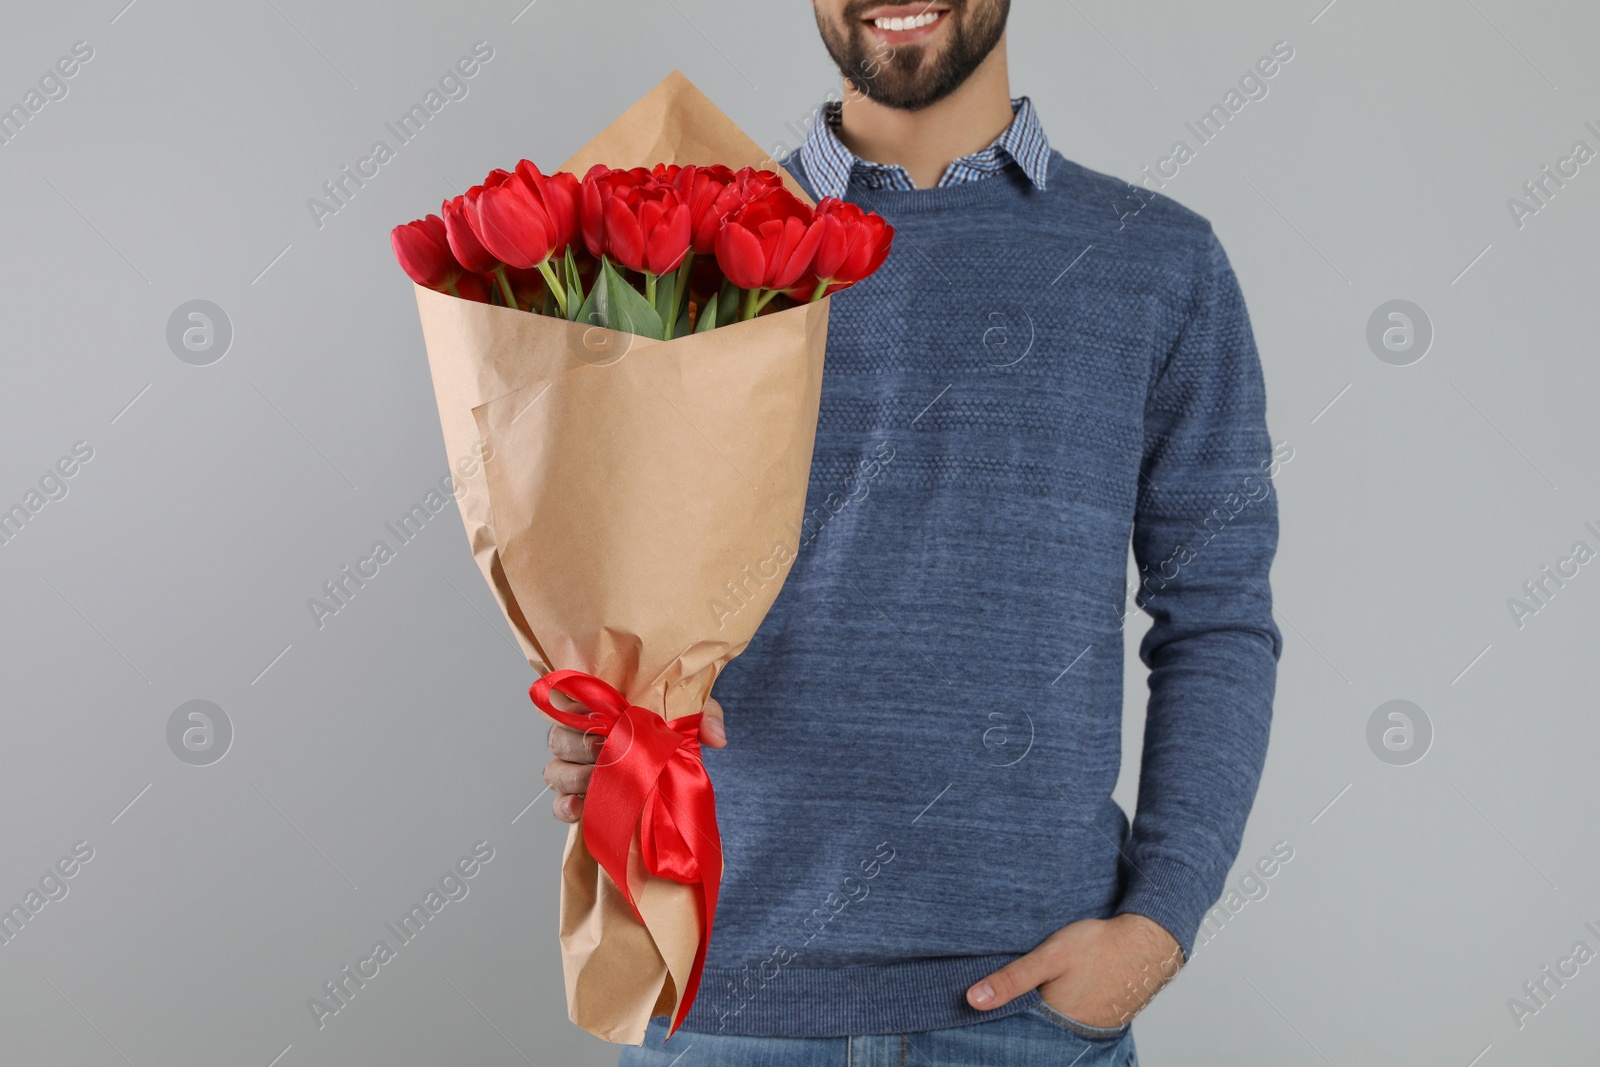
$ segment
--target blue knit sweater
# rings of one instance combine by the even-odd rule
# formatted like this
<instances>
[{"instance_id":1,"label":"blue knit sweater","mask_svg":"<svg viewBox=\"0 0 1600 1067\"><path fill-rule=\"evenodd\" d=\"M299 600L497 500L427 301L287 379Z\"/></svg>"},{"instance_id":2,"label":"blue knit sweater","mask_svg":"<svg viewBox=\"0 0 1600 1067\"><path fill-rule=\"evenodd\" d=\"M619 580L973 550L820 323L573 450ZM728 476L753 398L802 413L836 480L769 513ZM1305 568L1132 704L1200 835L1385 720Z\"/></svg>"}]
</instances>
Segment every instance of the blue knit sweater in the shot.
<instances>
[{"instance_id":1,"label":"blue knit sweater","mask_svg":"<svg viewBox=\"0 0 1600 1067\"><path fill-rule=\"evenodd\" d=\"M1262 371L1237 281L1208 221L1159 194L1139 192L1054 154L1043 191L1016 170L941 189L873 192L853 184L847 196L896 226L894 252L876 276L833 298L819 424L801 547L775 605L746 652L727 667L713 691L726 710L729 746L703 753L716 793L727 864L703 983L684 1029L745 1035L820 1036L906 1032L968 1024L1031 1007L1037 992L985 1014L965 1004L966 987L1077 919L1137 911L1165 927L1187 953L1234 860L1265 757L1281 638L1272 616L1268 575L1279 533ZM1154 619L1140 647L1150 686L1135 820L1111 799L1121 760L1125 620L1140 606ZM797 154L788 166L811 191Z\"/></svg>"}]
</instances>

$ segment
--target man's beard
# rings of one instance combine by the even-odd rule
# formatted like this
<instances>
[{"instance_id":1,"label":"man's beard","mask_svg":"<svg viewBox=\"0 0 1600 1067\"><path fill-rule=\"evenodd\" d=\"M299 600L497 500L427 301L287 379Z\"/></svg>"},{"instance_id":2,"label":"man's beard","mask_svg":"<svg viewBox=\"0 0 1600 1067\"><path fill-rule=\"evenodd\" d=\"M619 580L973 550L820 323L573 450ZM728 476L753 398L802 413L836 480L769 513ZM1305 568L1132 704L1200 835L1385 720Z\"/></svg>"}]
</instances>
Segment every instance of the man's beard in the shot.
<instances>
[{"instance_id":1,"label":"man's beard","mask_svg":"<svg viewBox=\"0 0 1600 1067\"><path fill-rule=\"evenodd\" d=\"M947 38L946 47L930 62L927 58L928 45L918 43L892 49L869 43L861 14L878 5L879 0L853 0L844 10L845 31L818 18L819 29L826 48L844 76L867 98L892 108L914 111L933 105L962 85L997 45L1005 29L1011 0L948 0L950 7L942 19L953 23L943 31Z\"/></svg>"}]
</instances>

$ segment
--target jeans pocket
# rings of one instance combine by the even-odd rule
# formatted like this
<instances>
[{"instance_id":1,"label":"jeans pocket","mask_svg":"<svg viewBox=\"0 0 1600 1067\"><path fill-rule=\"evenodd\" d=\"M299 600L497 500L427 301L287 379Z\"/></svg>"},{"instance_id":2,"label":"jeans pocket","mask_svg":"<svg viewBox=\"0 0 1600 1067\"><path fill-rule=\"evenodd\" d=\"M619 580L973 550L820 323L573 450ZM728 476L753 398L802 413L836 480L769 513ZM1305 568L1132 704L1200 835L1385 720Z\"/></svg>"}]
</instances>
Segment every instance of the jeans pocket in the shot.
<instances>
[{"instance_id":1,"label":"jeans pocket","mask_svg":"<svg viewBox=\"0 0 1600 1067\"><path fill-rule=\"evenodd\" d=\"M1041 1000L1031 1010L1042 1018L1063 1029L1090 1040L1112 1041L1119 1038L1129 1030L1130 1022L1124 1022L1115 1027L1110 1028L1093 1026L1079 1021L1057 1010Z\"/></svg>"}]
</instances>

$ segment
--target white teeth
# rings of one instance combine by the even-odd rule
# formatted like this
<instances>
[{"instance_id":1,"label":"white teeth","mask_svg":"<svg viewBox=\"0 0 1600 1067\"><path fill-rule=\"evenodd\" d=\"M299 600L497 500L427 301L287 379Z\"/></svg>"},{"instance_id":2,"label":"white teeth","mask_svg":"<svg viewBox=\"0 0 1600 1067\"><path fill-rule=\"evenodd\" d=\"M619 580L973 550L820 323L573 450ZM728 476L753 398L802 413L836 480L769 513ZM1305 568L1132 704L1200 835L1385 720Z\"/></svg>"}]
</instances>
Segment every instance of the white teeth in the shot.
<instances>
[{"instance_id":1,"label":"white teeth","mask_svg":"<svg viewBox=\"0 0 1600 1067\"><path fill-rule=\"evenodd\" d=\"M901 31L914 29L930 25L941 17L942 12L931 12L908 18L878 18L874 20L875 28L892 31Z\"/></svg>"}]
</instances>

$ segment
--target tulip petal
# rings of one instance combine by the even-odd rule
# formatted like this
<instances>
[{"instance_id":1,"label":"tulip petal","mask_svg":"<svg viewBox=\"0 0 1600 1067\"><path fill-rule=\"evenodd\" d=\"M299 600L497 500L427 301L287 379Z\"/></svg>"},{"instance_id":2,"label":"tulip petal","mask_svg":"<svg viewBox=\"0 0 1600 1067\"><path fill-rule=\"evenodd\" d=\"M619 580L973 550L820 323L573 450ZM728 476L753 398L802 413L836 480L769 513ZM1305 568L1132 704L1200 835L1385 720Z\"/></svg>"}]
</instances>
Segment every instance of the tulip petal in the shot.
<instances>
[{"instance_id":1,"label":"tulip petal","mask_svg":"<svg viewBox=\"0 0 1600 1067\"><path fill-rule=\"evenodd\" d=\"M444 222L436 216L430 215L424 220L418 220L395 227L391 232L391 246L401 267L414 282L429 288L443 290L461 275L461 266L456 261L444 237Z\"/></svg>"},{"instance_id":2,"label":"tulip petal","mask_svg":"<svg viewBox=\"0 0 1600 1067\"><path fill-rule=\"evenodd\" d=\"M485 189L475 202L477 227L475 231L480 241L489 252L508 265L524 269L538 265L549 257L553 243L549 220L526 187L515 183L507 183L498 187Z\"/></svg>"},{"instance_id":3,"label":"tulip petal","mask_svg":"<svg viewBox=\"0 0 1600 1067\"><path fill-rule=\"evenodd\" d=\"M716 258L726 277L732 284L742 289L760 288L764 280L766 261L762 242L747 227L735 220L725 222L718 234L715 246Z\"/></svg>"},{"instance_id":4,"label":"tulip petal","mask_svg":"<svg viewBox=\"0 0 1600 1067\"><path fill-rule=\"evenodd\" d=\"M611 257L629 269L637 271L643 271L644 235L639 220L629 211L625 202L615 196L606 202L604 213L606 237L606 250Z\"/></svg>"},{"instance_id":5,"label":"tulip petal","mask_svg":"<svg viewBox=\"0 0 1600 1067\"><path fill-rule=\"evenodd\" d=\"M823 229L815 225L808 226L799 219L791 218L785 224L785 250L782 258L772 264L772 274L765 287L773 289L786 289L793 285L810 267L818 244L824 233Z\"/></svg>"},{"instance_id":6,"label":"tulip petal","mask_svg":"<svg viewBox=\"0 0 1600 1067\"><path fill-rule=\"evenodd\" d=\"M446 230L447 243L455 257L468 271L483 274L492 272L498 264L498 260L486 250L472 229L468 215L465 198L461 196L443 203L441 209Z\"/></svg>"},{"instance_id":7,"label":"tulip petal","mask_svg":"<svg viewBox=\"0 0 1600 1067\"><path fill-rule=\"evenodd\" d=\"M664 215L648 233L647 242L646 267L652 274L664 274L676 270L689 250L691 239L690 212L687 206L678 204Z\"/></svg>"}]
</instances>

